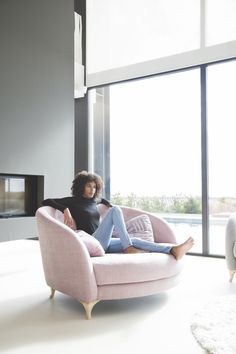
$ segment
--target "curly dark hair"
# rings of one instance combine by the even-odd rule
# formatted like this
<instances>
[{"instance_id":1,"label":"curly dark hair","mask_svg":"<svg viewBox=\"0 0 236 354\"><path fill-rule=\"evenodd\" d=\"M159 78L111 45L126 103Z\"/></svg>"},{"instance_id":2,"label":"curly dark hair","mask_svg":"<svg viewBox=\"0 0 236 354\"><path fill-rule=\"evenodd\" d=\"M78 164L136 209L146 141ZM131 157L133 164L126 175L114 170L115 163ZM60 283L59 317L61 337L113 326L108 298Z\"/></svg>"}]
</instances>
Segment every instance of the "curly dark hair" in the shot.
<instances>
[{"instance_id":1,"label":"curly dark hair","mask_svg":"<svg viewBox=\"0 0 236 354\"><path fill-rule=\"evenodd\" d=\"M103 187L103 183L102 179L99 175L85 171L80 171L82 172L77 173L72 183L71 191L73 196L79 197L83 196L85 185L89 182L94 182L96 185L96 191L94 195L94 199L98 197L101 193L102 187Z\"/></svg>"}]
</instances>

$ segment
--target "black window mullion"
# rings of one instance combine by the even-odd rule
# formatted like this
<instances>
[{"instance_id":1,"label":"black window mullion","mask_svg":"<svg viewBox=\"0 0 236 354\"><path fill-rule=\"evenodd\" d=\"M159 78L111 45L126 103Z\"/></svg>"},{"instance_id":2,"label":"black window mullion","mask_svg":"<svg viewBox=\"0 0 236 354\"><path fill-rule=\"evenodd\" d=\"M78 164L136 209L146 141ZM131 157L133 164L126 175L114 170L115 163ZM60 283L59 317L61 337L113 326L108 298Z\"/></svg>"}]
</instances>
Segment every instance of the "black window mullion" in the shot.
<instances>
[{"instance_id":1,"label":"black window mullion","mask_svg":"<svg viewBox=\"0 0 236 354\"><path fill-rule=\"evenodd\" d=\"M208 192L208 160L207 137L207 100L206 96L207 92L206 87L207 83L206 74L206 66L202 65L200 70L201 82L201 143L202 153L201 151L202 157L202 169L201 167L202 173L202 251L203 255L209 255L209 215Z\"/></svg>"}]
</instances>

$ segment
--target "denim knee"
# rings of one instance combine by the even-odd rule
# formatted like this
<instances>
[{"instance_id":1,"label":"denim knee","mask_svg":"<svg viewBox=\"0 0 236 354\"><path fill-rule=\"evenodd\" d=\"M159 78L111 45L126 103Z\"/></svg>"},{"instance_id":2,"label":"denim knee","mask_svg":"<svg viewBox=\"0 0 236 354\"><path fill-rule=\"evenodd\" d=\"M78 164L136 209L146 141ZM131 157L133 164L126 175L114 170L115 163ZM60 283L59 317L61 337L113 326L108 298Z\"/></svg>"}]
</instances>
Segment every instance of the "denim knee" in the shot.
<instances>
[{"instance_id":1,"label":"denim knee","mask_svg":"<svg viewBox=\"0 0 236 354\"><path fill-rule=\"evenodd\" d=\"M116 205L114 207L113 205L111 209L113 210L113 212L119 213L117 214L122 214L122 211L120 207Z\"/></svg>"}]
</instances>

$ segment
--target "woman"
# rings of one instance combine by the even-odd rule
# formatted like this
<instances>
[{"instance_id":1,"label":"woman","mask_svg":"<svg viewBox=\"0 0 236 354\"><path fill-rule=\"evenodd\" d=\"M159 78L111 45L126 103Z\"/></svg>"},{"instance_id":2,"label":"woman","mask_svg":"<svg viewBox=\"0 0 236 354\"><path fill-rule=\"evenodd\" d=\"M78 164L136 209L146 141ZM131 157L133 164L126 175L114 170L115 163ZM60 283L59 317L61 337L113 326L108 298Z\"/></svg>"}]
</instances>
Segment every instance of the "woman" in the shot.
<instances>
[{"instance_id":1,"label":"woman","mask_svg":"<svg viewBox=\"0 0 236 354\"><path fill-rule=\"evenodd\" d=\"M117 206L112 206L109 201L103 198L99 198L102 190L103 184L101 177L95 174L89 173L85 170L76 175L72 183L72 196L63 198L51 199L44 200L42 204L45 206L50 206L64 213L64 223L68 226L72 228L75 220L77 230L83 230L97 239L101 244L106 253L122 252L127 253L154 252L172 254L177 260L183 257L186 253L193 245L193 240L191 237L181 244L174 246L166 246L151 242L135 238L130 238L125 225L122 210ZM108 212L100 223L100 215L96 206L101 203L109 207ZM114 226L120 238L112 238Z\"/></svg>"}]
</instances>

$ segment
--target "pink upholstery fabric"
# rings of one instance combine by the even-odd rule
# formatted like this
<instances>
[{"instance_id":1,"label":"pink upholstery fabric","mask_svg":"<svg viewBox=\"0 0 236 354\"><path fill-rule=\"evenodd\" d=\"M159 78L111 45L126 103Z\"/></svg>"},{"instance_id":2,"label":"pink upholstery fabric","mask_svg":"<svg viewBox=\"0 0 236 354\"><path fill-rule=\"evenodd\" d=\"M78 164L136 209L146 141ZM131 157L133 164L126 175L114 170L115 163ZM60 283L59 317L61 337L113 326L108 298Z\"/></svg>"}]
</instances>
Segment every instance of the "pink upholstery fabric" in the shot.
<instances>
[{"instance_id":1,"label":"pink upholstery fabric","mask_svg":"<svg viewBox=\"0 0 236 354\"><path fill-rule=\"evenodd\" d=\"M49 286L82 301L88 302L105 299L115 299L150 295L158 292L167 290L178 283L182 267L182 261L177 261L170 255L149 253L137 254L105 254L104 257L95 257L91 258L85 245L78 236L75 231L66 226L60 218L63 217L56 210L50 207L42 207L37 210L36 215L39 239L44 271L46 281ZM171 229L167 223L151 214L147 213L151 221L154 235L155 241L175 244L175 237ZM142 211L122 207L125 219L128 220L142 213ZM107 211L106 207L101 205L100 209L102 216Z\"/></svg>"},{"instance_id":2,"label":"pink upholstery fabric","mask_svg":"<svg viewBox=\"0 0 236 354\"><path fill-rule=\"evenodd\" d=\"M98 285L116 284L135 283L139 282L141 278L143 282L172 277L179 273L181 269L181 262L177 263L173 256L171 256L164 254L153 253L149 254L143 253L137 254L107 254L106 257L92 259L96 280Z\"/></svg>"},{"instance_id":3,"label":"pink upholstery fabric","mask_svg":"<svg viewBox=\"0 0 236 354\"><path fill-rule=\"evenodd\" d=\"M82 241L85 245L91 257L97 257L104 256L105 254L105 252L101 245L99 241L92 236L85 232L81 230L76 230L78 231L75 231L77 235Z\"/></svg>"},{"instance_id":4,"label":"pink upholstery fabric","mask_svg":"<svg viewBox=\"0 0 236 354\"><path fill-rule=\"evenodd\" d=\"M85 246L82 241L80 241L75 232L55 218L56 210L50 207L42 207L37 210L36 215L39 239L45 277L46 281L49 286L62 292L84 301L94 301L97 297L97 285L90 256Z\"/></svg>"},{"instance_id":5,"label":"pink upholstery fabric","mask_svg":"<svg viewBox=\"0 0 236 354\"><path fill-rule=\"evenodd\" d=\"M148 215L144 214L142 214L130 219L125 221L127 231L130 237L134 237L142 239L150 242L154 242L154 240L152 226L151 222ZM116 237L118 236L116 232L114 232L112 237Z\"/></svg>"},{"instance_id":6,"label":"pink upholstery fabric","mask_svg":"<svg viewBox=\"0 0 236 354\"><path fill-rule=\"evenodd\" d=\"M60 210L56 210L52 213L54 213L53 216L55 219L61 221L64 225L64 216L63 212L60 211ZM76 225L74 220L73 219L73 224L72 228L75 232L76 230Z\"/></svg>"},{"instance_id":7,"label":"pink upholstery fabric","mask_svg":"<svg viewBox=\"0 0 236 354\"><path fill-rule=\"evenodd\" d=\"M155 242L161 243L165 243L170 242L168 243L174 244L176 243L176 239L174 234L172 230L168 224L162 219L150 213L146 213L149 217L151 221L152 225L154 238ZM124 216L125 220L129 220L130 218L143 213L142 211L126 207L122 207L122 209Z\"/></svg>"},{"instance_id":8,"label":"pink upholstery fabric","mask_svg":"<svg viewBox=\"0 0 236 354\"><path fill-rule=\"evenodd\" d=\"M99 242L93 237L87 233L81 230L76 230L76 226L75 221L72 228L76 233L76 234L85 245L91 257L100 256L104 256L105 253L104 250ZM56 219L60 221L64 224L64 217L62 212L58 210L55 210L55 214L54 215Z\"/></svg>"},{"instance_id":9,"label":"pink upholstery fabric","mask_svg":"<svg viewBox=\"0 0 236 354\"><path fill-rule=\"evenodd\" d=\"M134 237L140 238L147 241L152 242L154 242L153 232L151 222L148 216L149 215L144 214L143 215L139 215L131 219L126 221L126 227L129 234L131 238Z\"/></svg>"},{"instance_id":10,"label":"pink upholstery fabric","mask_svg":"<svg viewBox=\"0 0 236 354\"><path fill-rule=\"evenodd\" d=\"M168 278L159 279L154 281L133 283L123 284L116 284L112 285L112 284L101 286L98 287L98 299L106 300L115 299L121 299L138 297L151 295L166 291L175 286L180 282L181 278L181 274Z\"/></svg>"}]
</instances>

